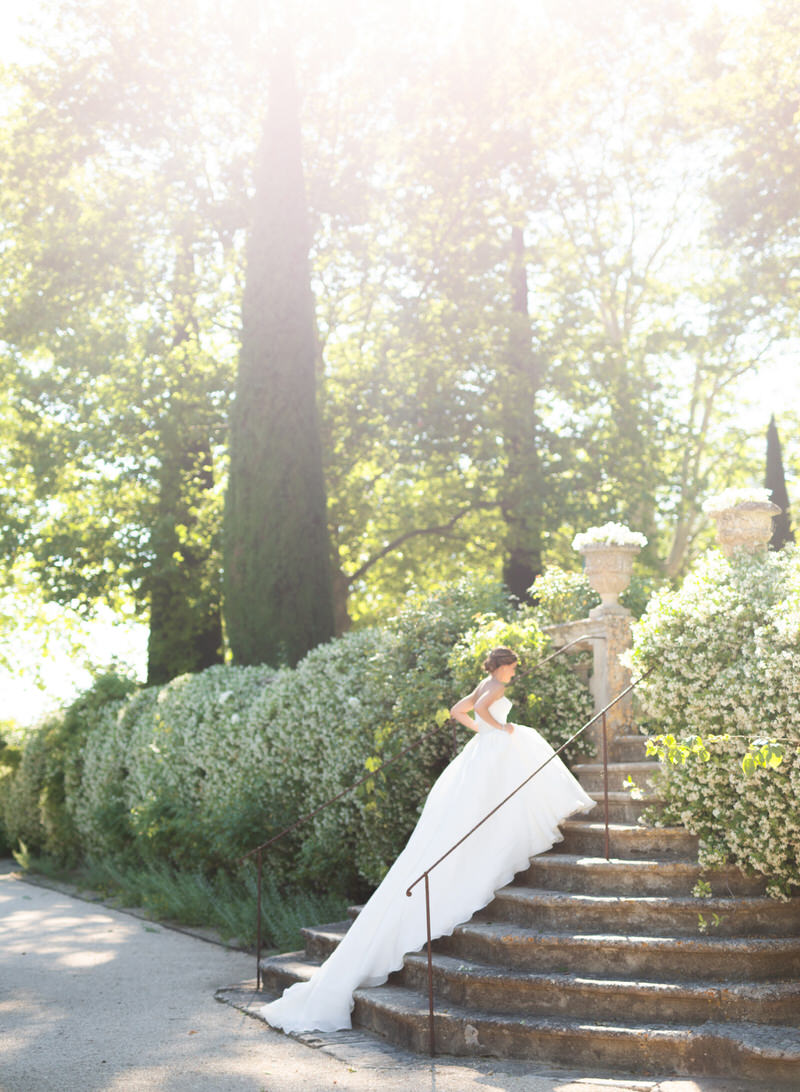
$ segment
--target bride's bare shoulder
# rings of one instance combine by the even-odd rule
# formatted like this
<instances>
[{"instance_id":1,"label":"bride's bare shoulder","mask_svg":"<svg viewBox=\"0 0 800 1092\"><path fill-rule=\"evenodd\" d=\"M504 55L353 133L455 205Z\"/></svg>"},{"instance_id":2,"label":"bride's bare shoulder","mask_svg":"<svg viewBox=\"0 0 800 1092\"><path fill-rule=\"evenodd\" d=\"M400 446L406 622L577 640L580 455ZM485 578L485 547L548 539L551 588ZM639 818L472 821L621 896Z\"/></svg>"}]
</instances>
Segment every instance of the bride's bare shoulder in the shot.
<instances>
[{"instance_id":1,"label":"bride's bare shoulder","mask_svg":"<svg viewBox=\"0 0 800 1092\"><path fill-rule=\"evenodd\" d=\"M488 699L493 700L504 693L504 685L492 677L488 677L478 684L473 694L474 701L477 703Z\"/></svg>"}]
</instances>

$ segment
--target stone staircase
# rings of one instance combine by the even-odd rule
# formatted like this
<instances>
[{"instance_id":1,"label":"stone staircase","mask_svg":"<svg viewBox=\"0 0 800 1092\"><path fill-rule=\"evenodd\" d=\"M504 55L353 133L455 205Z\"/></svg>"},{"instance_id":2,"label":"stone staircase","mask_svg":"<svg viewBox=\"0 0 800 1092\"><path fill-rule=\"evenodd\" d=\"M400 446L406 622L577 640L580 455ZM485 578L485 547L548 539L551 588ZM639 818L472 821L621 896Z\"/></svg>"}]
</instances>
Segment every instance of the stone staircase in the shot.
<instances>
[{"instance_id":1,"label":"stone staircase","mask_svg":"<svg viewBox=\"0 0 800 1092\"><path fill-rule=\"evenodd\" d=\"M713 896L700 900L690 894L700 875L694 839L682 828L645 828L636 821L651 798L633 799L624 786L629 774L645 790L656 763L645 761L643 736L621 737L613 742L609 770L610 861L605 861L602 813L603 766L591 762L572 768L585 788L601 805L588 817L563 823L564 842L537 858L472 919L433 945L437 1052L448 1054L531 1058L550 1063L646 1075L731 1076L765 1082L768 1086L800 1088L800 897L783 904L765 897L760 882L732 868L704 874ZM356 991L353 1022L402 1046L424 1053L428 1050L427 962L424 952L407 955L404 966L384 986ZM351 921L304 929L305 951L262 960L264 989L275 994L294 981L306 979L337 945Z\"/></svg>"}]
</instances>

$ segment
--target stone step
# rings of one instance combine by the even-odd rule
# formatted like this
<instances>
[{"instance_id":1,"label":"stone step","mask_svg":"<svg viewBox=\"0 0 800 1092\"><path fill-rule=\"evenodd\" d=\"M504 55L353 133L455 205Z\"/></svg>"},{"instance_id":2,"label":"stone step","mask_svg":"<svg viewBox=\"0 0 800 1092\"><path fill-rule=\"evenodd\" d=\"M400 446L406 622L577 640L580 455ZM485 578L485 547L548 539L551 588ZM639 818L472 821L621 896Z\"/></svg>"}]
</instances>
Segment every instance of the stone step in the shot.
<instances>
[{"instance_id":1,"label":"stone step","mask_svg":"<svg viewBox=\"0 0 800 1092\"><path fill-rule=\"evenodd\" d=\"M561 973L537 973L490 966L436 952L432 958L435 1006L442 1009L452 1002L474 1011L507 1015L562 1016L583 1020L604 1019L611 1013L625 1013L626 1019L658 1023L746 1022L797 1027L800 1023L800 983L771 982L709 983L692 981L674 983L572 975ZM295 982L307 980L318 965L299 952L262 960L263 990L276 994ZM407 956L403 970L391 976L390 981L428 997L427 959L424 952Z\"/></svg>"},{"instance_id":2,"label":"stone step","mask_svg":"<svg viewBox=\"0 0 800 1092\"><path fill-rule=\"evenodd\" d=\"M476 1012L448 1002L435 1010L436 1050L440 1054L533 1058L551 1063L609 1069L640 1075L657 1072L691 1076L710 1074L759 1080L773 1087L797 1088L800 1081L800 1033L796 1028L743 1023L663 1026L605 1021L595 1024L566 1017L508 1015L500 1016ZM401 986L387 985L357 992L353 1019L359 1024L408 1049L426 1054L429 1045L427 998Z\"/></svg>"},{"instance_id":3,"label":"stone step","mask_svg":"<svg viewBox=\"0 0 800 1092\"><path fill-rule=\"evenodd\" d=\"M647 761L646 751L647 737L640 734L624 735L615 737L610 741L608 750L610 760L617 763Z\"/></svg>"},{"instance_id":4,"label":"stone step","mask_svg":"<svg viewBox=\"0 0 800 1092\"><path fill-rule=\"evenodd\" d=\"M300 930L305 946L306 955L312 961L322 962L336 947L351 924L351 920L347 920L313 927L305 927Z\"/></svg>"},{"instance_id":5,"label":"stone step","mask_svg":"<svg viewBox=\"0 0 800 1092\"><path fill-rule=\"evenodd\" d=\"M676 982L689 980L712 981L719 977L731 981L771 981L800 976L800 937L746 937L627 934L571 929L569 925L548 932L519 923L474 920L457 927L452 935L434 940L435 951L475 962L534 972L559 972L619 978L643 976L652 981ZM335 949L350 923L341 922L303 930L308 960L321 962Z\"/></svg>"},{"instance_id":6,"label":"stone step","mask_svg":"<svg viewBox=\"0 0 800 1092\"><path fill-rule=\"evenodd\" d=\"M435 952L432 960L435 1002L440 1006L450 1002L481 1012L551 1016L568 1016L572 1019L605 1020L610 1013L626 1015L624 1019L657 1023L749 1022L800 1027L800 982L751 982L729 983L640 981L554 973L535 973L489 966ZM427 996L428 971L426 954L419 953L407 956L403 969L390 980Z\"/></svg>"},{"instance_id":7,"label":"stone step","mask_svg":"<svg viewBox=\"0 0 800 1092\"><path fill-rule=\"evenodd\" d=\"M764 1082L769 1089L800 1087L800 1034L796 1026L738 1021L651 1023L630 1018L624 1023L601 1018L596 1024L576 1014L489 1013L434 995L436 1046L438 1054L531 1058L572 1067L580 1065L643 1075L656 1072L695 1077L700 1075L729 1076ZM423 993L391 982L383 986L356 991L353 1022L405 1048L425 1055L429 1049L427 988ZM276 994L292 982L307 980L314 968L299 952L265 961L264 990ZM631 997L646 993L647 983L633 984ZM603 985L586 980L584 996ZM668 1007L680 995L664 993L663 1003ZM743 987L742 994L754 997L753 986Z\"/></svg>"},{"instance_id":8,"label":"stone step","mask_svg":"<svg viewBox=\"0 0 800 1092\"><path fill-rule=\"evenodd\" d=\"M727 868L712 871L702 870L698 864L686 861L665 859L613 859L607 862L604 857L585 857L555 852L549 852L533 858L528 869L517 874L516 883L526 886L592 894L663 894L690 895L695 884L701 878L709 882L713 895L763 894L764 881L754 876L746 876L737 869Z\"/></svg>"},{"instance_id":9,"label":"stone step","mask_svg":"<svg viewBox=\"0 0 800 1092\"><path fill-rule=\"evenodd\" d=\"M298 982L306 981L320 964L321 960L310 960L304 951L300 951L265 957L259 961L261 971L262 989L266 994L279 995L285 988Z\"/></svg>"},{"instance_id":10,"label":"stone step","mask_svg":"<svg viewBox=\"0 0 800 1092\"><path fill-rule=\"evenodd\" d=\"M644 810L655 803L657 798L652 796L644 796L640 798L634 798L629 790L609 792L609 821L624 823L636 823ZM590 796L597 801L597 807L586 814L594 821L602 821L604 817L604 796L602 790L589 792Z\"/></svg>"},{"instance_id":11,"label":"stone step","mask_svg":"<svg viewBox=\"0 0 800 1092\"><path fill-rule=\"evenodd\" d=\"M645 978L651 981L673 982L688 981L776 981L800 977L800 937L747 938L735 937L624 935L586 931L544 931L510 923L473 920L456 928L451 936L440 938L433 943L437 952L484 964L535 972L554 972L615 978Z\"/></svg>"},{"instance_id":12,"label":"stone step","mask_svg":"<svg viewBox=\"0 0 800 1092\"><path fill-rule=\"evenodd\" d=\"M646 793L650 793L652 777L661 769L656 761L641 761L637 762L608 762L608 790L616 792L623 791L630 778L640 790ZM573 765L571 771L588 793L602 792L604 787L604 769L602 763L581 763Z\"/></svg>"},{"instance_id":13,"label":"stone step","mask_svg":"<svg viewBox=\"0 0 800 1092\"><path fill-rule=\"evenodd\" d=\"M657 858L686 859L695 862L697 858L698 839L682 827L667 827L653 828L631 824L609 823L609 839L610 855L615 858L625 859L638 858L650 859ZM593 814L591 820L568 820L560 825L564 838L558 847L560 852L590 856L604 856L605 836L605 824Z\"/></svg>"},{"instance_id":14,"label":"stone step","mask_svg":"<svg viewBox=\"0 0 800 1092\"><path fill-rule=\"evenodd\" d=\"M762 896L715 897L700 899L690 896L649 895L605 895L565 892L527 887L514 883L498 891L493 902L476 914L473 920L502 921L546 931L570 929L579 931L656 936L770 936L787 937L800 935L800 900L781 902Z\"/></svg>"}]
</instances>

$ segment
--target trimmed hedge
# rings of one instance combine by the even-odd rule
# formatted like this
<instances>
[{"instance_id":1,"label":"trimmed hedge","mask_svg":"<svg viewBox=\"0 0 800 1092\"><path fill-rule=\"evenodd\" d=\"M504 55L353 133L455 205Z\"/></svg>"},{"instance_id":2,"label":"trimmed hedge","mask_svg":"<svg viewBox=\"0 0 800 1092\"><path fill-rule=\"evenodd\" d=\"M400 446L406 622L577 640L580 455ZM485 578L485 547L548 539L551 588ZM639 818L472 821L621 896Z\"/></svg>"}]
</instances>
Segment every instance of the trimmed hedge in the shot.
<instances>
[{"instance_id":1,"label":"trimmed hedge","mask_svg":"<svg viewBox=\"0 0 800 1092\"><path fill-rule=\"evenodd\" d=\"M544 654L548 642L531 613L516 614L497 584L466 582L407 605L385 626L353 632L311 651L295 669L217 666L159 687L133 689L131 682L106 675L60 717L51 718L27 736L18 768L0 780L0 815L13 842L64 861L97 858L133 864L164 864L181 872L237 873L237 858L351 784L447 719L447 706L477 683L485 650L496 643L514 643L529 660ZM451 757L452 733L446 728L283 840L266 857L270 878L281 887L361 895L380 880L412 830L429 787ZM541 728L556 745L585 720L592 705L587 689L565 663L557 661L508 692L516 702L515 718ZM459 729L459 747L467 740L467 729Z\"/></svg>"}]
</instances>

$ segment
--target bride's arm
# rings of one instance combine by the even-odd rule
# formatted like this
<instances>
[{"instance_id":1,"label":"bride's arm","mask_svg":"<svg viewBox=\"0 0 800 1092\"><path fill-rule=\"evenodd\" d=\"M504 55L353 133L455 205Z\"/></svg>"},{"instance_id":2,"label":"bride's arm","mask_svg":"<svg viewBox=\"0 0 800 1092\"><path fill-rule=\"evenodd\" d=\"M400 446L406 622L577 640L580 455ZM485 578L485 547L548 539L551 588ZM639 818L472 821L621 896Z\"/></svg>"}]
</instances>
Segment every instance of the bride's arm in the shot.
<instances>
[{"instance_id":1,"label":"bride's arm","mask_svg":"<svg viewBox=\"0 0 800 1092\"><path fill-rule=\"evenodd\" d=\"M474 699L478 686L471 693L457 702L449 711L450 717L456 720L463 725L473 731L477 732L478 728L473 718L466 715L475 708Z\"/></svg>"},{"instance_id":2,"label":"bride's arm","mask_svg":"<svg viewBox=\"0 0 800 1092\"><path fill-rule=\"evenodd\" d=\"M514 729L512 724L501 724L489 711L489 707L500 697L504 695L504 685L494 679L475 704L474 709L483 721L497 729L512 734Z\"/></svg>"},{"instance_id":3,"label":"bride's arm","mask_svg":"<svg viewBox=\"0 0 800 1092\"><path fill-rule=\"evenodd\" d=\"M467 715L471 711L475 711L484 722L495 728L511 733L514 729L510 726L502 724L495 719L488 710L488 707L504 693L504 686L500 683L492 680L476 704L475 697L479 687L455 704L450 710L450 716L473 731L478 731L475 721Z\"/></svg>"}]
</instances>

